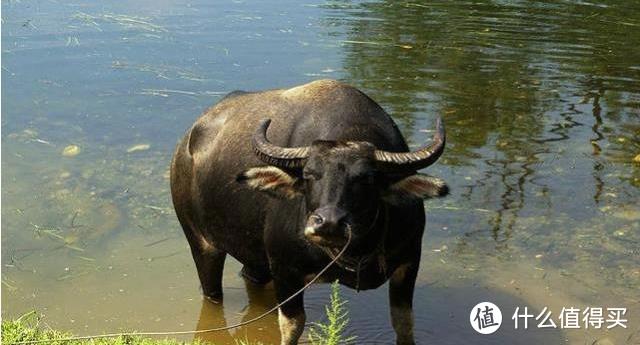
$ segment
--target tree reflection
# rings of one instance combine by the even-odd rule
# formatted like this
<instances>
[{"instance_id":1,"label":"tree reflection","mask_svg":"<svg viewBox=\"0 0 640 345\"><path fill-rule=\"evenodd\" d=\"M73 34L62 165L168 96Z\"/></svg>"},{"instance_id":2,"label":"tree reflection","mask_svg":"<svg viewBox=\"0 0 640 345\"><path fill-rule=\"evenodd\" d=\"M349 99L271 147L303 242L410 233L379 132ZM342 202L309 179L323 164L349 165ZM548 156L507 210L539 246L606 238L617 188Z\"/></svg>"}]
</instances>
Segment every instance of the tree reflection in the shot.
<instances>
[{"instance_id":1,"label":"tree reflection","mask_svg":"<svg viewBox=\"0 0 640 345\"><path fill-rule=\"evenodd\" d=\"M640 6L606 1L598 5L551 1L486 1L470 3L439 1L424 3L382 1L357 4L341 1L338 14L327 19L331 25L346 26L348 37L343 43L345 54L344 65L347 81L361 87L393 115L407 134L414 134L433 123L425 118L441 114L447 123L449 147L443 164L481 170L480 177L468 182L461 194L463 200L474 203L491 203L496 211L489 223L495 241L510 239L516 219L531 199L542 198L549 203L549 192L562 193L554 174L572 176L575 184L587 184L586 199L599 204L607 184L640 186L638 164L630 166L629 162L640 150L638 111L640 105ZM621 173L616 178L604 178L601 155ZM584 103L592 104L589 115ZM344 20L344 11L349 12L348 20ZM591 174L583 174L590 166Z\"/></svg>"}]
</instances>

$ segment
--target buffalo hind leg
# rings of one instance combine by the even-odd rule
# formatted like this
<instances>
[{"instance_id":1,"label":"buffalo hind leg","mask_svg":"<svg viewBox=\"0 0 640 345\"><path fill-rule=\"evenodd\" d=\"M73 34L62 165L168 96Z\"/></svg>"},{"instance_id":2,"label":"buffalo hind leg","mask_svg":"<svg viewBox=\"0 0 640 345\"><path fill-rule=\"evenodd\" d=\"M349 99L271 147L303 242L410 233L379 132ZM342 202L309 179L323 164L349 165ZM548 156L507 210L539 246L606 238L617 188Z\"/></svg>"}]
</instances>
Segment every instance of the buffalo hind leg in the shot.
<instances>
[{"instance_id":1,"label":"buffalo hind leg","mask_svg":"<svg viewBox=\"0 0 640 345\"><path fill-rule=\"evenodd\" d=\"M201 284L203 295L207 298L215 302L220 301L223 295L222 286L222 280L225 260L227 253L212 246L204 250L199 248L195 251L192 245L192 253L196 266Z\"/></svg>"},{"instance_id":2,"label":"buffalo hind leg","mask_svg":"<svg viewBox=\"0 0 640 345\"><path fill-rule=\"evenodd\" d=\"M391 277L389 287L390 308L392 325L396 333L396 341L397 345L414 345L413 325L414 323L412 306L415 283L419 266L418 261L401 265L396 269Z\"/></svg>"},{"instance_id":3,"label":"buffalo hind leg","mask_svg":"<svg viewBox=\"0 0 640 345\"><path fill-rule=\"evenodd\" d=\"M220 301L223 295L222 288L222 280L225 260L227 253L215 247L210 241L206 240L202 234L188 222L183 221L179 216L179 219L191 249L192 256L194 260L204 296L213 301Z\"/></svg>"}]
</instances>

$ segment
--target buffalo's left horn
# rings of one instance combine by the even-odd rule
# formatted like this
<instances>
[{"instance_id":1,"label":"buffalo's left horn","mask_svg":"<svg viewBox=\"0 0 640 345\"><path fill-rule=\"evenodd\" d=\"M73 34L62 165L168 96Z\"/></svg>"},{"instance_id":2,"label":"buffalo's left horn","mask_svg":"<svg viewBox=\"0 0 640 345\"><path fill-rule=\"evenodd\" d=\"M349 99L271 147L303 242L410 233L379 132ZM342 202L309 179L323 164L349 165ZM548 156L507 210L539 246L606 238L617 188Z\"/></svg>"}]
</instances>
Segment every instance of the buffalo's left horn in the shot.
<instances>
[{"instance_id":1,"label":"buffalo's left horn","mask_svg":"<svg viewBox=\"0 0 640 345\"><path fill-rule=\"evenodd\" d=\"M445 147L446 138L444 126L439 116L436 120L436 132L431 143L413 152L391 152L379 150L375 150L375 160L384 168L395 171L415 171L429 166L436 162L443 152Z\"/></svg>"},{"instance_id":2,"label":"buffalo's left horn","mask_svg":"<svg viewBox=\"0 0 640 345\"><path fill-rule=\"evenodd\" d=\"M271 122L271 119L264 119L261 122L253 136L252 144L255 152L258 158L267 164L283 168L299 168L303 167L308 157L309 151L309 147L304 147L288 148L277 146L268 141L266 136L267 130Z\"/></svg>"}]
</instances>

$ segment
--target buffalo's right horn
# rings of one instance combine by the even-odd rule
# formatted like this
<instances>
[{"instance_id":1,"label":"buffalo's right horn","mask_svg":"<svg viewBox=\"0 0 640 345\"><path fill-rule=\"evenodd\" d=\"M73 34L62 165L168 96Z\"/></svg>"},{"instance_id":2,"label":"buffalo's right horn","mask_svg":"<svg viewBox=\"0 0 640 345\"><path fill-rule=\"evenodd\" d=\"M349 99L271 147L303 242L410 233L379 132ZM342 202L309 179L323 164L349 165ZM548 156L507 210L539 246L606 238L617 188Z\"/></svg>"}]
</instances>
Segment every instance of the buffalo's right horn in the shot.
<instances>
[{"instance_id":1,"label":"buffalo's right horn","mask_svg":"<svg viewBox=\"0 0 640 345\"><path fill-rule=\"evenodd\" d=\"M252 144L255 152L259 159L268 164L271 165L283 168L300 168L304 166L309 154L309 147L302 147L290 148L282 147L272 144L266 137L267 130L271 122L271 119L264 119L261 122L253 136Z\"/></svg>"}]
</instances>

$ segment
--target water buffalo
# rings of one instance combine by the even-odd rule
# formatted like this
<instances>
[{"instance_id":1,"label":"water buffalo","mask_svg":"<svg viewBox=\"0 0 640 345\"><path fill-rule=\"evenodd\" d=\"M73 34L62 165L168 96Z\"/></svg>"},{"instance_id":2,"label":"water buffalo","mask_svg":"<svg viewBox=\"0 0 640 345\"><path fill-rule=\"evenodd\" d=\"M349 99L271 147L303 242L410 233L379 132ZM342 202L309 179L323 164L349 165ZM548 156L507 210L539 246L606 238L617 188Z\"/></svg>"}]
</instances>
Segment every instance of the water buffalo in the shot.
<instances>
[{"instance_id":1,"label":"water buffalo","mask_svg":"<svg viewBox=\"0 0 640 345\"><path fill-rule=\"evenodd\" d=\"M345 254L322 278L326 281L338 280L344 285L361 290L377 288L388 280L392 326L396 330L398 344L413 344L413 292L421 254L421 242L425 221L423 198L445 196L449 190L443 180L416 172L434 163L443 152L445 144L444 126L437 120L435 136L430 144L411 152L396 125L381 107L358 89L334 80L321 80L292 88L255 92L232 92L201 116L178 145L171 166L171 190L175 210L191 248L204 295L214 299L222 298L222 272L227 252L243 264L242 274L247 279L260 284L273 280L278 301L282 301L299 289L332 259L345 243L349 231L353 239ZM282 344L296 344L303 331L305 320L303 296L299 295L278 310Z\"/></svg>"}]
</instances>

